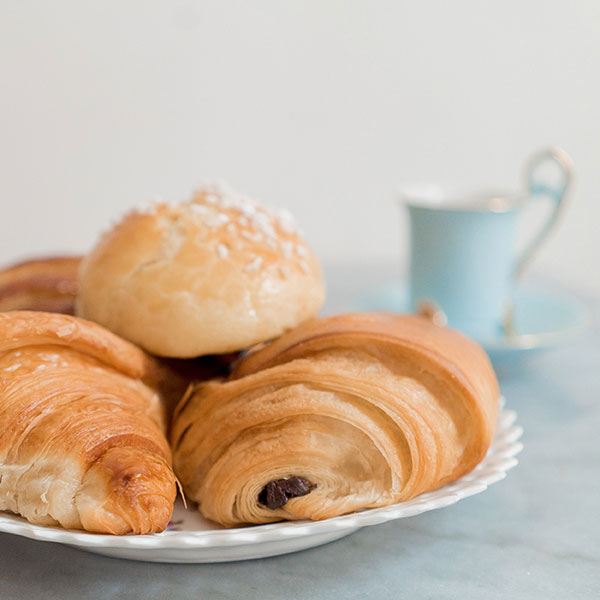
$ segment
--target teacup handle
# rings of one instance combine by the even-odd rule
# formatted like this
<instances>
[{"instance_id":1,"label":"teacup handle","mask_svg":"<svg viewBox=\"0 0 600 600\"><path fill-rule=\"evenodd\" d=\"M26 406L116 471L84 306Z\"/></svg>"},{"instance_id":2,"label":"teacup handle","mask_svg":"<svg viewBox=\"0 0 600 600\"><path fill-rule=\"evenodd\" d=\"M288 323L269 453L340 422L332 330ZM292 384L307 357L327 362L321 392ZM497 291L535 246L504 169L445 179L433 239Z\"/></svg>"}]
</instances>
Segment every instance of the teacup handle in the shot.
<instances>
[{"instance_id":1,"label":"teacup handle","mask_svg":"<svg viewBox=\"0 0 600 600\"><path fill-rule=\"evenodd\" d=\"M520 278L535 254L554 226L559 216L565 197L573 176L573 163L569 155L559 147L550 147L534 155L527 163L525 169L525 179L530 198L536 196L545 196L551 199L553 203L553 208L548 218L540 230L524 249L516 261L515 278ZM545 182L540 176L541 168L549 163L553 163L558 166L559 172L558 182L553 183Z\"/></svg>"}]
</instances>

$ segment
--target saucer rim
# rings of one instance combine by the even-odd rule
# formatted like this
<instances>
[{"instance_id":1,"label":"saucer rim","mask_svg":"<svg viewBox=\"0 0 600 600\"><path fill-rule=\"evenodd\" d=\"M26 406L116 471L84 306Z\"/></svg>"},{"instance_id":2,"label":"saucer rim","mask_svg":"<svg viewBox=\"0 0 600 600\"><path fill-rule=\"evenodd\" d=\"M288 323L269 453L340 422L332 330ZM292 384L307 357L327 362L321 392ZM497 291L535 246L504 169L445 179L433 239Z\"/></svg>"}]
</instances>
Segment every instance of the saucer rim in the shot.
<instances>
[{"instance_id":1,"label":"saucer rim","mask_svg":"<svg viewBox=\"0 0 600 600\"><path fill-rule=\"evenodd\" d=\"M567 327L536 333L529 333L488 337L469 336L478 343L486 350L492 351L521 350L532 350L553 347L567 342L572 338L591 329L595 322L591 306L575 293L564 289L550 289L551 284L534 284L530 283L525 285L524 289L545 293L559 295L577 306L580 313L576 323ZM407 289L407 284L400 282L387 282L360 296L358 300L363 306L368 307L368 299L372 299L392 290L400 290L404 293ZM405 305L403 311L396 311L414 314ZM373 308L369 310L377 310Z\"/></svg>"}]
</instances>

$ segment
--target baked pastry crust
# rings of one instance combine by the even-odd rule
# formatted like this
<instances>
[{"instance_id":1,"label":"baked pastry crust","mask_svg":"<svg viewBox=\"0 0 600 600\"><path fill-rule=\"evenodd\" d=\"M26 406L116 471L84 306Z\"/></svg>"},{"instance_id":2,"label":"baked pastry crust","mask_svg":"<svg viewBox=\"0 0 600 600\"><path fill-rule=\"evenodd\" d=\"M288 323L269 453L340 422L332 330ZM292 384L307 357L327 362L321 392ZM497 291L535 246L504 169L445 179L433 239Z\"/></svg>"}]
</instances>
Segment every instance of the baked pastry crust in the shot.
<instances>
[{"instance_id":1,"label":"baked pastry crust","mask_svg":"<svg viewBox=\"0 0 600 600\"><path fill-rule=\"evenodd\" d=\"M176 409L172 437L175 470L189 499L196 501L203 515L226 526L248 523L263 523L286 519L322 519L368 507L376 507L406 500L438 487L467 473L482 459L492 440L497 416L499 391L496 377L487 356L478 345L453 330L439 327L420 317L376 313L346 315L312 320L245 357L228 380L217 380L192 387ZM279 506L266 507L270 491L283 498Z\"/></svg>"},{"instance_id":2,"label":"baked pastry crust","mask_svg":"<svg viewBox=\"0 0 600 600\"><path fill-rule=\"evenodd\" d=\"M324 302L324 287L319 262L303 240L288 213L274 213L223 185L214 185L199 190L190 201L175 205L159 204L147 210L131 212L105 235L83 261L79 274L80 292L77 302L77 315L97 322L159 356L184 358L234 352L275 337L315 315Z\"/></svg>"},{"instance_id":3,"label":"baked pastry crust","mask_svg":"<svg viewBox=\"0 0 600 600\"><path fill-rule=\"evenodd\" d=\"M74 314L75 299L78 290L77 273L81 257L77 256L54 256L28 260L5 268L0 271L0 311L21 310L32 310L70 314Z\"/></svg>"},{"instance_id":4,"label":"baked pastry crust","mask_svg":"<svg viewBox=\"0 0 600 600\"><path fill-rule=\"evenodd\" d=\"M166 414L160 391L163 387L164 371L155 361L138 348L95 324L70 316L40 312L17 311L0 313L0 509L18 513L33 523L114 534L158 532L165 528L171 515L176 491L170 451L165 435Z\"/></svg>"}]
</instances>

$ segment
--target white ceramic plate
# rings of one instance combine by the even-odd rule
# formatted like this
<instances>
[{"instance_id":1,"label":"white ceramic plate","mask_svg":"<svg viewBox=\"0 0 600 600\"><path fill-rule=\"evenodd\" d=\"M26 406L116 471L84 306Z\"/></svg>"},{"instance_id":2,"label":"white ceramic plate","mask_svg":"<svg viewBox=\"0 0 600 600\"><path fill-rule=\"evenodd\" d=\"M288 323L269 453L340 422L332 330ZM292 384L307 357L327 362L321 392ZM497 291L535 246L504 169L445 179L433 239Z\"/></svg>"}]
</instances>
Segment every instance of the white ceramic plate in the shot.
<instances>
[{"instance_id":1,"label":"white ceramic plate","mask_svg":"<svg viewBox=\"0 0 600 600\"><path fill-rule=\"evenodd\" d=\"M60 543L108 556L154 562L197 563L224 562L267 557L310 548L341 538L363 527L411 516L451 505L464 498L482 492L491 484L504 478L508 470L518 464L515 456L523 447L518 441L523 429L515 424L516 412L503 410L500 414L494 441L484 460L471 472L451 484L408 501L381 508L370 509L321 521L286 522L232 529L224 529L204 519L195 510L186 510L178 501L168 530L160 534L133 536L117 536L93 534L53 527L34 525L15 515L0 512L0 531L24 536L33 539Z\"/></svg>"}]
</instances>

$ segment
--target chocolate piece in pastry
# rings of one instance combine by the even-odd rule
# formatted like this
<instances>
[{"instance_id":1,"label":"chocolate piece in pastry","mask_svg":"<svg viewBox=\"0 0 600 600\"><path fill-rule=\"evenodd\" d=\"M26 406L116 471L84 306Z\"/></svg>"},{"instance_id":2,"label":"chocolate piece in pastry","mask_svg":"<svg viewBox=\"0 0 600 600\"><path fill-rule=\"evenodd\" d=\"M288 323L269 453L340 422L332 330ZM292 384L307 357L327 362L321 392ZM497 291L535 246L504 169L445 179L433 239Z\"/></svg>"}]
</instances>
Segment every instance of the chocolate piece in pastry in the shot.
<instances>
[{"instance_id":1,"label":"chocolate piece in pastry","mask_svg":"<svg viewBox=\"0 0 600 600\"><path fill-rule=\"evenodd\" d=\"M364 508L382 506L408 499L437 488L467 473L482 459L491 442L495 428L499 390L496 378L487 356L479 346L457 332L434 325L420 317L372 313L343 315L310 321L244 358L228 380L217 380L192 387L176 409L172 432L175 470L189 499L196 501L203 515L228 527L246 523L264 523L286 519L324 519Z\"/></svg>"},{"instance_id":2,"label":"chocolate piece in pastry","mask_svg":"<svg viewBox=\"0 0 600 600\"><path fill-rule=\"evenodd\" d=\"M97 325L74 317L40 312L17 311L0 313L0 509L18 513L33 523L114 534L158 532L165 528L171 516L176 489L169 448L165 435L165 410L160 395L163 373L162 368L141 350Z\"/></svg>"},{"instance_id":3,"label":"chocolate piece in pastry","mask_svg":"<svg viewBox=\"0 0 600 600\"><path fill-rule=\"evenodd\" d=\"M64 257L59 256L33 259L10 266L0 271L0 311L21 310L30 310L74 314L75 298L78 290L77 273L80 261L80 256Z\"/></svg>"},{"instance_id":4,"label":"chocolate piece in pastry","mask_svg":"<svg viewBox=\"0 0 600 600\"><path fill-rule=\"evenodd\" d=\"M315 315L324 302L324 287L319 263L304 241L287 212L274 213L223 185L212 185L199 190L191 200L177 205L159 204L147 210L130 213L103 237L83 261L79 279L80 291L77 301L77 315L97 322L159 356L181 358L236 352L252 345L275 337Z\"/></svg>"}]
</instances>

